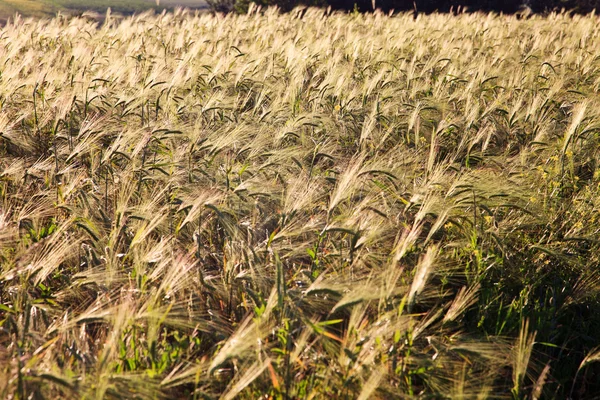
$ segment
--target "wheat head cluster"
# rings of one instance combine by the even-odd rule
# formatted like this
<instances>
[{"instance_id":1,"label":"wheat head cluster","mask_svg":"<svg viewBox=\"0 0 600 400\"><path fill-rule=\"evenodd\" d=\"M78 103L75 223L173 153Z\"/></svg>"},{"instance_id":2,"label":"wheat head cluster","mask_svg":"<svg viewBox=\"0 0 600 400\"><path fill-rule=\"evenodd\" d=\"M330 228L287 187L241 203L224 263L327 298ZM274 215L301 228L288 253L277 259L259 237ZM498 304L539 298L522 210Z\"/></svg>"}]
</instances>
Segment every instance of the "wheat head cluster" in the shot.
<instances>
[{"instance_id":1,"label":"wheat head cluster","mask_svg":"<svg viewBox=\"0 0 600 400\"><path fill-rule=\"evenodd\" d=\"M598 17L555 14L523 20L495 14L421 15L348 14L303 8L287 13L253 7L247 15L194 14L185 10L95 21L61 16L48 20L13 18L0 31L0 397L9 399L78 398L266 398L280 399L355 398L534 398L587 394L597 360L600 241L598 218L600 175L596 172L600 127L600 26Z\"/></svg>"}]
</instances>

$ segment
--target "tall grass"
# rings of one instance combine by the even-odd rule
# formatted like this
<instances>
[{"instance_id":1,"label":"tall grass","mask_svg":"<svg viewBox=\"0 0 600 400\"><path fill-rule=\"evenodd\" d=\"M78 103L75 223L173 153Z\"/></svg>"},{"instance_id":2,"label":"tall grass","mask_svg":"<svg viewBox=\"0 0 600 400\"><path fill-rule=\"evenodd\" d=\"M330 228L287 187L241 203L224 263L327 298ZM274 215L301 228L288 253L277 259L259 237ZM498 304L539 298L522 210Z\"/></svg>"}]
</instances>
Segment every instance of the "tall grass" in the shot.
<instances>
[{"instance_id":1,"label":"tall grass","mask_svg":"<svg viewBox=\"0 0 600 400\"><path fill-rule=\"evenodd\" d=\"M253 9L248 15L146 14L97 24L85 19L59 17L51 20L14 19L0 31L0 398L319 398L484 397L540 398L591 397L600 390L597 382L600 236L597 227L600 177L595 168L599 149L600 30L597 17L556 14L524 20L498 15L421 16L349 15L309 9L282 15L275 9Z\"/></svg>"}]
</instances>

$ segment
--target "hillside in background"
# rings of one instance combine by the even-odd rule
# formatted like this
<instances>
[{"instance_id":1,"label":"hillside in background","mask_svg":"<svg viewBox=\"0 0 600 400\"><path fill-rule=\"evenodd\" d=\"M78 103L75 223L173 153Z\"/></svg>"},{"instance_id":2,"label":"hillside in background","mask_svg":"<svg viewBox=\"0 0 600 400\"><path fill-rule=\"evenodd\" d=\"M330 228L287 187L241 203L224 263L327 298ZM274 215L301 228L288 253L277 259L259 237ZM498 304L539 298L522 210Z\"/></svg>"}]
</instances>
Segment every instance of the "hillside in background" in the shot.
<instances>
[{"instance_id":1,"label":"hillside in background","mask_svg":"<svg viewBox=\"0 0 600 400\"><path fill-rule=\"evenodd\" d=\"M104 14L109 7L113 12L125 14L130 14L147 10L153 8L157 10L170 9L179 6L194 8L205 8L207 3L203 0L161 0L158 7L155 0L99 0L95 1L85 0L0 0L0 21L5 21L10 17L18 13L24 16L47 17L54 16L57 12L68 13L79 13L90 10Z\"/></svg>"}]
</instances>

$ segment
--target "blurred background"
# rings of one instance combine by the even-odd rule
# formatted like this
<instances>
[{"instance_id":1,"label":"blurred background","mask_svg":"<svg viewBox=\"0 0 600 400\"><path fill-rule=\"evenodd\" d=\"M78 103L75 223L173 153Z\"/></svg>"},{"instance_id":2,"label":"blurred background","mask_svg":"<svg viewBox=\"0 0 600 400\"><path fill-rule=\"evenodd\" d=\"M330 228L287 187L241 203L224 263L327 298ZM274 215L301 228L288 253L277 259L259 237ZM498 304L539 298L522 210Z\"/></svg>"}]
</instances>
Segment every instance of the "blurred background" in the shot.
<instances>
[{"instance_id":1,"label":"blurred background","mask_svg":"<svg viewBox=\"0 0 600 400\"><path fill-rule=\"evenodd\" d=\"M316 6L351 11L368 12L378 8L385 12L396 11L409 11L417 15L421 13L430 13L435 11L456 13L477 11L505 13L511 14L516 13L525 17L530 14L566 10L581 14L587 14L600 7L600 0L0 0L0 21L5 21L16 13L26 16L46 17L55 15L58 11L64 14L81 14L85 12L101 20L109 6L113 13L126 15L151 9L158 11L167 10L180 6L196 9L224 12L234 11L245 12L252 1L262 6L278 6L284 11L288 11L297 6Z\"/></svg>"},{"instance_id":2,"label":"blurred background","mask_svg":"<svg viewBox=\"0 0 600 400\"><path fill-rule=\"evenodd\" d=\"M104 15L109 6L114 13L127 14L153 9L160 11L180 6L198 9L207 9L207 2L203 0L91 0L0 0L0 20L4 21L18 13L24 16L33 16L40 17L53 16L58 12L65 14L81 14L85 12L89 12Z\"/></svg>"}]
</instances>

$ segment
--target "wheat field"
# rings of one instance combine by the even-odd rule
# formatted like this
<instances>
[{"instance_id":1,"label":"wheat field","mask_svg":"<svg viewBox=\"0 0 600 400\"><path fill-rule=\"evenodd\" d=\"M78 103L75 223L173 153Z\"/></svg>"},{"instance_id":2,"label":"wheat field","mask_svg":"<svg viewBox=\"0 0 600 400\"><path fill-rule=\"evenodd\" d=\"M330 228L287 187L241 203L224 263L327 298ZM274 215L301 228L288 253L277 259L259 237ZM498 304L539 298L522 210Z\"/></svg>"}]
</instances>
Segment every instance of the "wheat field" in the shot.
<instances>
[{"instance_id":1,"label":"wheat field","mask_svg":"<svg viewBox=\"0 0 600 400\"><path fill-rule=\"evenodd\" d=\"M82 18L13 19L0 30L0 398L142 399L163 398L227 399L554 398L589 398L599 393L600 263L598 147L600 143L600 20L594 15L572 17L564 13L526 19L492 14L428 15L345 14L315 9L297 9L288 14L252 7L247 15L195 14L184 10L156 15L149 13L99 24Z\"/></svg>"}]
</instances>

